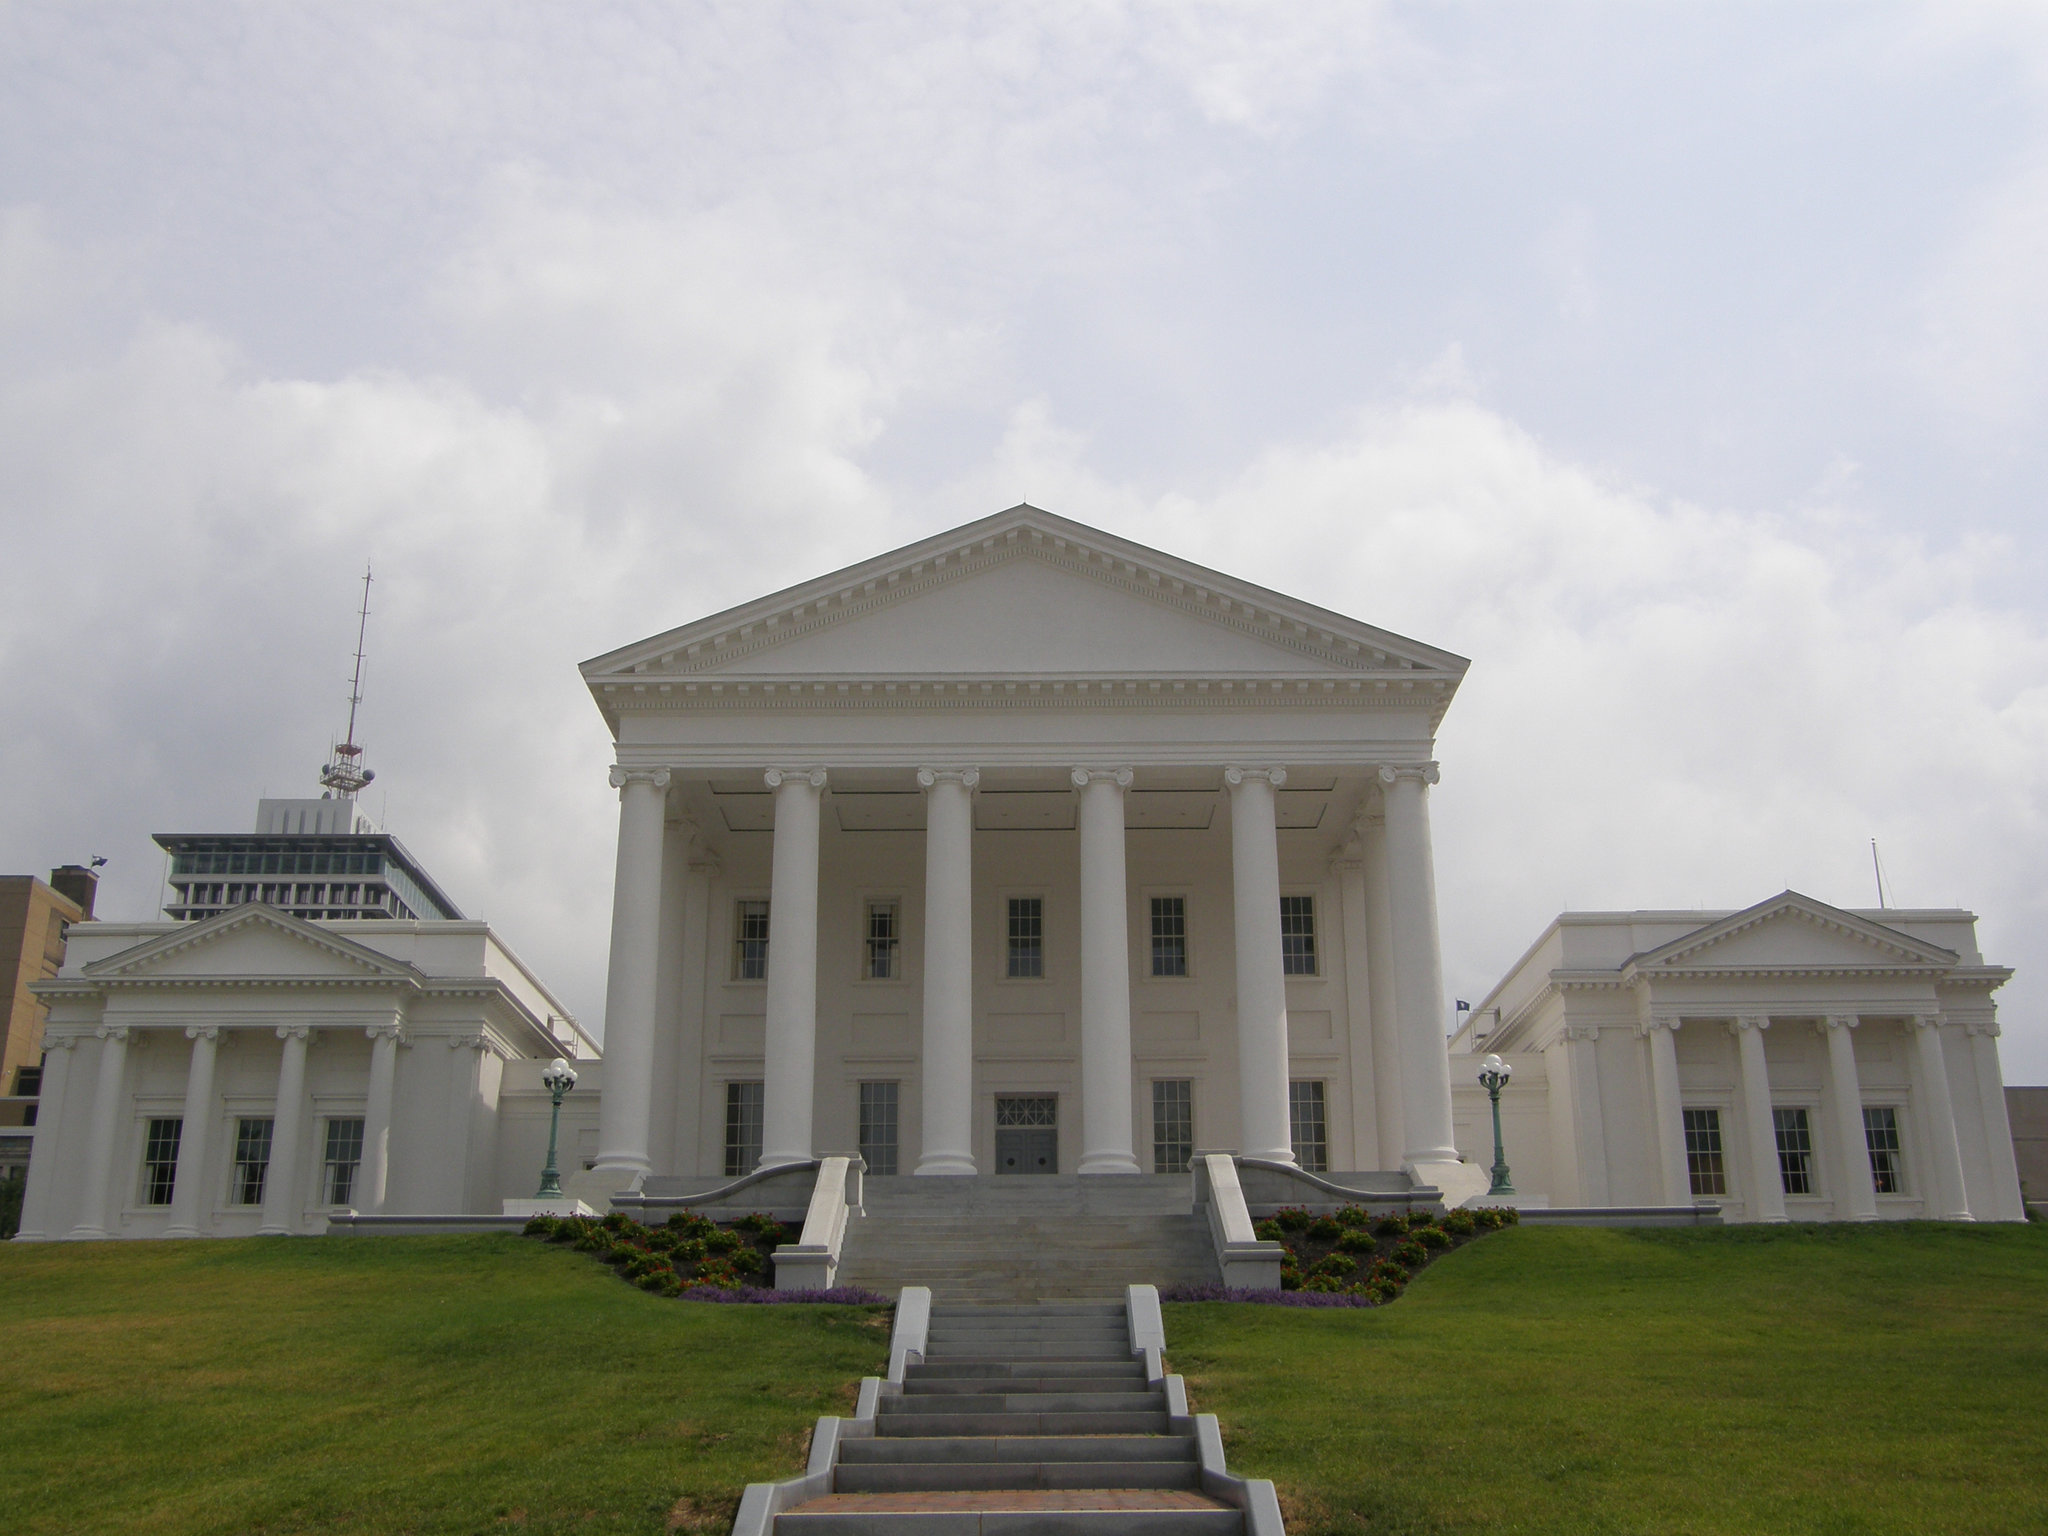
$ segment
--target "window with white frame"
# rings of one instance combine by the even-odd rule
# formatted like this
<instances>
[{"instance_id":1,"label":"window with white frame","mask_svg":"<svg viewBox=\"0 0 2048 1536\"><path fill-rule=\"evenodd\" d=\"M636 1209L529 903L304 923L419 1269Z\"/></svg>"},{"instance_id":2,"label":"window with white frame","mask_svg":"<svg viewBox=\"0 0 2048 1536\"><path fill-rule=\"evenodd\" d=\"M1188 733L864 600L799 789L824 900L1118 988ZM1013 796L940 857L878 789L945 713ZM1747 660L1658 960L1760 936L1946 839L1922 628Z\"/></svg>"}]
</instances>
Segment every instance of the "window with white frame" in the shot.
<instances>
[{"instance_id":1,"label":"window with white frame","mask_svg":"<svg viewBox=\"0 0 2048 1536\"><path fill-rule=\"evenodd\" d=\"M364 1117L334 1117L326 1120L323 1153L322 1185L323 1205L341 1207L352 1205L362 1156L364 1137Z\"/></svg>"},{"instance_id":2,"label":"window with white frame","mask_svg":"<svg viewBox=\"0 0 2048 1536\"><path fill-rule=\"evenodd\" d=\"M900 1086L897 1081L867 1081L858 1084L859 1148L870 1175L895 1175L898 1171L898 1137Z\"/></svg>"},{"instance_id":3,"label":"window with white frame","mask_svg":"<svg viewBox=\"0 0 2048 1536\"><path fill-rule=\"evenodd\" d=\"M727 1082L726 1087L724 1170L727 1177L740 1177L752 1171L761 1159L763 1132L764 1086L762 1080Z\"/></svg>"},{"instance_id":4,"label":"window with white frame","mask_svg":"<svg viewBox=\"0 0 2048 1536\"><path fill-rule=\"evenodd\" d=\"M1006 977L1013 979L1041 979L1045 974L1044 963L1043 899L1035 896L1007 898Z\"/></svg>"},{"instance_id":5,"label":"window with white frame","mask_svg":"<svg viewBox=\"0 0 2048 1536\"><path fill-rule=\"evenodd\" d=\"M1283 895L1280 900L1283 971L1285 975L1313 976L1318 972L1314 898L1308 895Z\"/></svg>"},{"instance_id":6,"label":"window with white frame","mask_svg":"<svg viewBox=\"0 0 2048 1536\"><path fill-rule=\"evenodd\" d=\"M1710 1108L1687 1108L1682 1111L1686 1157L1691 1192L1695 1197L1727 1194L1725 1161L1719 1110Z\"/></svg>"},{"instance_id":7,"label":"window with white frame","mask_svg":"<svg viewBox=\"0 0 2048 1536\"><path fill-rule=\"evenodd\" d=\"M899 905L895 900L870 900L865 905L866 927L862 976L875 981L901 979Z\"/></svg>"},{"instance_id":8,"label":"window with white frame","mask_svg":"<svg viewBox=\"0 0 2048 1536\"><path fill-rule=\"evenodd\" d=\"M176 1167L182 1132L182 1117L153 1117L147 1121L143 1165L143 1203L152 1207L171 1204L175 1185Z\"/></svg>"},{"instance_id":9,"label":"window with white frame","mask_svg":"<svg viewBox=\"0 0 2048 1536\"><path fill-rule=\"evenodd\" d=\"M1154 1170L1156 1174L1178 1174L1187 1171L1194 1149L1192 1118L1192 1080L1153 1080L1152 1085L1152 1133Z\"/></svg>"},{"instance_id":10,"label":"window with white frame","mask_svg":"<svg viewBox=\"0 0 2048 1536\"><path fill-rule=\"evenodd\" d=\"M1780 1107L1772 1110L1777 1153L1783 1190L1786 1195L1810 1195L1814 1193L1812 1140L1809 1111L1802 1107Z\"/></svg>"},{"instance_id":11,"label":"window with white frame","mask_svg":"<svg viewBox=\"0 0 2048 1536\"><path fill-rule=\"evenodd\" d=\"M1296 1080L1289 1083L1289 1104L1291 1140L1297 1163L1304 1171L1317 1173L1328 1172L1328 1145L1325 1082L1318 1080Z\"/></svg>"},{"instance_id":12,"label":"window with white frame","mask_svg":"<svg viewBox=\"0 0 2048 1536\"><path fill-rule=\"evenodd\" d=\"M1897 1194L1903 1192L1903 1157L1897 1110L1891 1106L1866 1106L1862 1112L1866 1141L1875 1192L1881 1194Z\"/></svg>"},{"instance_id":13,"label":"window with white frame","mask_svg":"<svg viewBox=\"0 0 2048 1536\"><path fill-rule=\"evenodd\" d=\"M230 1203L246 1206L259 1206L263 1203L272 1146L274 1120L270 1117L238 1117Z\"/></svg>"},{"instance_id":14,"label":"window with white frame","mask_svg":"<svg viewBox=\"0 0 2048 1536\"><path fill-rule=\"evenodd\" d=\"M1185 898L1181 896L1153 896L1150 900L1151 975L1155 977L1185 977L1189 974Z\"/></svg>"},{"instance_id":15,"label":"window with white frame","mask_svg":"<svg viewBox=\"0 0 2048 1536\"><path fill-rule=\"evenodd\" d=\"M753 981L766 979L769 936L769 902L765 900L743 900L735 903L734 980Z\"/></svg>"}]
</instances>

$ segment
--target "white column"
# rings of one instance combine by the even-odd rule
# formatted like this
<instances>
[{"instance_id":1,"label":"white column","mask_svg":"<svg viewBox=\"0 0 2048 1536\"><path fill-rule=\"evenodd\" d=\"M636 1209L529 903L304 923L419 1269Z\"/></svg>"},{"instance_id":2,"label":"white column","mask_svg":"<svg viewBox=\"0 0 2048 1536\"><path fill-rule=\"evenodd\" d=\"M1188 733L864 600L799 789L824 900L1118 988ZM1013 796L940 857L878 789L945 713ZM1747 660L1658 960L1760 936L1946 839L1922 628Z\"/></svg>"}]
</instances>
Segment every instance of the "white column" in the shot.
<instances>
[{"instance_id":1,"label":"white column","mask_svg":"<svg viewBox=\"0 0 2048 1536\"><path fill-rule=\"evenodd\" d=\"M664 828L669 770L612 768L609 781L621 792L604 1043L606 1089L600 1107L599 1147L593 1170L611 1175L620 1185L651 1170L649 1138L660 941Z\"/></svg>"},{"instance_id":2,"label":"white column","mask_svg":"<svg viewBox=\"0 0 2048 1536\"><path fill-rule=\"evenodd\" d=\"M1379 772L1384 798L1397 1010L1403 1078L1404 1165L1458 1160L1453 1131L1433 858L1427 806L1427 789L1439 779L1435 763L1417 767L1382 767Z\"/></svg>"},{"instance_id":3,"label":"white column","mask_svg":"<svg viewBox=\"0 0 2048 1536\"><path fill-rule=\"evenodd\" d=\"M213 1203L205 1186L207 1145L214 1115L213 1088L219 1031L215 1026L191 1026L183 1032L192 1043L179 1146L168 1225L164 1236L193 1238L202 1235L201 1222L210 1218Z\"/></svg>"},{"instance_id":4,"label":"white column","mask_svg":"<svg viewBox=\"0 0 2048 1536\"><path fill-rule=\"evenodd\" d=\"M68 1035L57 1035L46 1032L43 1039L43 1075L39 1095L39 1125L49 1128L39 1135L44 1154L39 1161L32 1154L17 1239L23 1241L48 1241L52 1185L58 1176L59 1162L55 1127L69 1119L66 1103L70 1067L79 1037Z\"/></svg>"},{"instance_id":5,"label":"white column","mask_svg":"<svg viewBox=\"0 0 2048 1536\"><path fill-rule=\"evenodd\" d=\"M305 1103L305 1075L309 1028L303 1025L289 1025L276 1028L282 1049L274 1111L270 1164L268 1169L259 1235L288 1235L296 1231L304 1204L299 1185L299 1152L304 1135Z\"/></svg>"},{"instance_id":6,"label":"white column","mask_svg":"<svg viewBox=\"0 0 2048 1536\"><path fill-rule=\"evenodd\" d=\"M1738 1041L1744 1109L1754 1190L1752 1209L1756 1220L1778 1224L1787 1220L1782 1176L1777 1154L1775 1126L1762 1033L1770 1024L1765 1017L1743 1017L1730 1026Z\"/></svg>"},{"instance_id":7,"label":"white column","mask_svg":"<svg viewBox=\"0 0 2048 1536\"><path fill-rule=\"evenodd\" d=\"M1682 1023L1676 1016L1655 1016L1642 1027L1649 1039L1653 1100L1662 1202L1668 1205L1689 1205L1693 1200L1684 1143L1682 1098L1675 1048L1675 1036Z\"/></svg>"},{"instance_id":8,"label":"white column","mask_svg":"<svg viewBox=\"0 0 2048 1536\"><path fill-rule=\"evenodd\" d=\"M1075 768L1070 777L1080 793L1079 828L1083 1118L1082 1153L1076 1171L1081 1174L1135 1174L1141 1171L1134 1154L1128 920L1124 792L1134 777L1131 769L1099 770ZM1275 886L1276 959L1278 897Z\"/></svg>"},{"instance_id":9,"label":"white column","mask_svg":"<svg viewBox=\"0 0 2048 1536\"><path fill-rule=\"evenodd\" d=\"M1231 766L1224 771L1231 798L1233 878L1242 1155L1294 1163L1289 1111L1289 1042L1282 954L1275 789L1286 781L1284 769L1250 770Z\"/></svg>"},{"instance_id":10,"label":"white column","mask_svg":"<svg viewBox=\"0 0 2048 1536\"><path fill-rule=\"evenodd\" d=\"M1595 1025L1568 1025L1564 1031L1568 1046L1572 1095L1571 1106L1582 1196L1587 1205L1597 1206L1611 1204L1603 1107L1601 1102L1598 1056L1599 1027Z\"/></svg>"},{"instance_id":11,"label":"white column","mask_svg":"<svg viewBox=\"0 0 2048 1536\"><path fill-rule=\"evenodd\" d=\"M972 791L980 779L976 769L943 770L926 767L917 776L927 799L921 1095L921 1149L915 1172L920 1175L972 1175L977 1171L972 1148Z\"/></svg>"},{"instance_id":12,"label":"white column","mask_svg":"<svg viewBox=\"0 0 2048 1536\"><path fill-rule=\"evenodd\" d=\"M676 1097L676 1172L719 1172L721 1149L703 1147L707 1090L711 1091L706 1063L706 997L714 974L723 979L723 966L715 966L709 943L712 880L721 867L714 853L700 841L692 844L687 876L683 942L684 951L683 994L679 1007L680 1050Z\"/></svg>"},{"instance_id":13,"label":"white column","mask_svg":"<svg viewBox=\"0 0 2048 1536\"><path fill-rule=\"evenodd\" d=\"M2024 1221L2026 1217L2012 1146L2012 1136L1996 1042L2001 1028L1994 1019L1966 1024L1990 1162L1991 1200L1978 1205L1989 1220Z\"/></svg>"},{"instance_id":14,"label":"white column","mask_svg":"<svg viewBox=\"0 0 2048 1536\"><path fill-rule=\"evenodd\" d=\"M1374 1033L1370 999L1371 981L1362 838L1356 837L1342 848L1332 867L1339 886L1342 927L1347 1028L1345 1033L1350 1081L1352 1137L1348 1166L1360 1169L1379 1166L1377 1098L1379 1087L1371 1049ZM1369 1139L1365 1131L1369 1118L1373 1133ZM1371 1078L1370 1092L1362 1085Z\"/></svg>"},{"instance_id":15,"label":"white column","mask_svg":"<svg viewBox=\"0 0 2048 1536\"><path fill-rule=\"evenodd\" d=\"M1851 1032L1859 1021L1850 1015L1826 1018L1823 1029L1827 1039L1829 1062L1829 1094L1842 1195L1836 1202L1836 1218L1860 1221L1876 1220L1875 1192L1862 1116L1861 1092Z\"/></svg>"},{"instance_id":16,"label":"white column","mask_svg":"<svg viewBox=\"0 0 2048 1536\"><path fill-rule=\"evenodd\" d=\"M1968 1204L1942 1036L1942 1017L1938 1014L1922 1014L1913 1019L1920 1092L1931 1133L1930 1161L1934 1177L1934 1198L1927 1203L1940 1220L1973 1221Z\"/></svg>"},{"instance_id":17,"label":"white column","mask_svg":"<svg viewBox=\"0 0 2048 1536\"><path fill-rule=\"evenodd\" d=\"M824 769L768 769L764 780L775 793L769 940L766 983L763 1137L761 1168L811 1160L815 1079L820 793L828 779Z\"/></svg>"},{"instance_id":18,"label":"white column","mask_svg":"<svg viewBox=\"0 0 2048 1536\"><path fill-rule=\"evenodd\" d=\"M365 1214L380 1214L387 1195L397 1053L402 1037L399 1024L370 1025L365 1032L373 1042L367 1087L364 1138L354 1209Z\"/></svg>"},{"instance_id":19,"label":"white column","mask_svg":"<svg viewBox=\"0 0 2048 1536\"><path fill-rule=\"evenodd\" d=\"M123 1114L123 1091L129 1030L124 1026L97 1025L93 1033L101 1041L84 1180L77 1221L69 1235L74 1238L103 1238L109 1235L107 1214L117 1133Z\"/></svg>"},{"instance_id":20,"label":"white column","mask_svg":"<svg viewBox=\"0 0 2048 1536\"><path fill-rule=\"evenodd\" d=\"M1391 886L1386 854L1385 817L1381 815L1362 819L1372 1035L1372 1048L1378 1152L1377 1167L1389 1171L1400 1167L1405 1146L1399 1019L1394 982Z\"/></svg>"},{"instance_id":21,"label":"white column","mask_svg":"<svg viewBox=\"0 0 2048 1536\"><path fill-rule=\"evenodd\" d=\"M666 1173L678 1172L675 1141L676 1105L681 1096L680 1048L683 1035L681 1020L684 980L689 961L686 935L691 887L691 847L696 831L695 823L686 816L665 821L663 836L662 885L657 953L657 992L650 1055L648 1157L651 1168Z\"/></svg>"}]
</instances>

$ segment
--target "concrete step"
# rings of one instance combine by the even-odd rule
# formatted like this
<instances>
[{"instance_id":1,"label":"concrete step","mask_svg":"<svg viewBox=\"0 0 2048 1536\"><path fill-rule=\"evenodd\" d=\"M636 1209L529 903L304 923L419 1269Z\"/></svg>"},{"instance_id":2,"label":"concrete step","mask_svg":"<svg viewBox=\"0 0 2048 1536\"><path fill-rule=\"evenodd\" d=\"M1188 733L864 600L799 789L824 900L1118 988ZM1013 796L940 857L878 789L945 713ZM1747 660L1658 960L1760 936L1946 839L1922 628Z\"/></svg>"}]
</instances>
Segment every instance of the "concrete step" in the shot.
<instances>
[{"instance_id":1,"label":"concrete step","mask_svg":"<svg viewBox=\"0 0 2048 1536\"><path fill-rule=\"evenodd\" d=\"M1102 1393L1127 1392L1133 1389L1134 1379L1129 1376L1041 1376L1016 1375L1004 1378L923 1378L904 1382L905 1396L939 1396L986 1395L999 1380L1001 1392L1006 1395L1021 1393ZM1141 1375L1134 1382L1141 1391L1145 1384Z\"/></svg>"},{"instance_id":2,"label":"concrete step","mask_svg":"<svg viewBox=\"0 0 2048 1536\"><path fill-rule=\"evenodd\" d=\"M935 1342L985 1341L995 1351L1014 1343L1073 1342L1091 1345L1128 1341L1127 1325L1121 1322L1065 1322L1036 1325L1018 1322L993 1323L981 1325L933 1320L928 1329L928 1337Z\"/></svg>"},{"instance_id":3,"label":"concrete step","mask_svg":"<svg viewBox=\"0 0 2048 1536\"><path fill-rule=\"evenodd\" d=\"M1084 1376L1144 1380L1144 1364L1137 1359L1109 1360L1086 1359L1071 1361L952 1357L908 1366L906 1370L906 1385L918 1381L998 1380L1015 1376L1048 1377Z\"/></svg>"},{"instance_id":4,"label":"concrete step","mask_svg":"<svg viewBox=\"0 0 2048 1536\"><path fill-rule=\"evenodd\" d=\"M776 1536L1243 1536L1243 1513L1190 1490L1135 1489L1131 1490L1041 1490L837 1494L806 1502L776 1517Z\"/></svg>"},{"instance_id":5,"label":"concrete step","mask_svg":"<svg viewBox=\"0 0 2048 1536\"><path fill-rule=\"evenodd\" d=\"M944 1411L880 1414L876 1421L876 1437L1008 1437L1031 1436L1160 1435L1170 1432L1169 1416L1162 1405L1148 1411L1049 1411L1042 1408L1031 1411Z\"/></svg>"},{"instance_id":6,"label":"concrete step","mask_svg":"<svg viewBox=\"0 0 2048 1536\"><path fill-rule=\"evenodd\" d=\"M973 1393L888 1396L879 1400L878 1420L910 1415L937 1414L1091 1412L1131 1412L1164 1408L1164 1394L1157 1389L1136 1390Z\"/></svg>"},{"instance_id":7,"label":"concrete step","mask_svg":"<svg viewBox=\"0 0 2048 1536\"><path fill-rule=\"evenodd\" d=\"M923 1491L1014 1490L1039 1488L1200 1489L1200 1466L1192 1461L1073 1462L1048 1460L1039 1462L953 1463L949 1462L842 1465L835 1474L834 1489L840 1493Z\"/></svg>"},{"instance_id":8,"label":"concrete step","mask_svg":"<svg viewBox=\"0 0 2048 1536\"><path fill-rule=\"evenodd\" d=\"M991 1347L1000 1348L1002 1358L1013 1362L1062 1361L1075 1363L1104 1362L1121 1362L1131 1358L1129 1349L1122 1341L1086 1346L1052 1342L1041 1344L1012 1344L1004 1346L986 1346L978 1342L959 1345L933 1344L929 1340L925 1358L932 1361L987 1359L982 1350Z\"/></svg>"},{"instance_id":9,"label":"concrete step","mask_svg":"<svg viewBox=\"0 0 2048 1536\"><path fill-rule=\"evenodd\" d=\"M968 1463L1028 1461L1106 1462L1189 1461L1197 1459L1197 1446L1193 1436L1160 1435L1087 1435L1067 1436L865 1437L840 1441L841 1465L903 1462L934 1463Z\"/></svg>"}]
</instances>

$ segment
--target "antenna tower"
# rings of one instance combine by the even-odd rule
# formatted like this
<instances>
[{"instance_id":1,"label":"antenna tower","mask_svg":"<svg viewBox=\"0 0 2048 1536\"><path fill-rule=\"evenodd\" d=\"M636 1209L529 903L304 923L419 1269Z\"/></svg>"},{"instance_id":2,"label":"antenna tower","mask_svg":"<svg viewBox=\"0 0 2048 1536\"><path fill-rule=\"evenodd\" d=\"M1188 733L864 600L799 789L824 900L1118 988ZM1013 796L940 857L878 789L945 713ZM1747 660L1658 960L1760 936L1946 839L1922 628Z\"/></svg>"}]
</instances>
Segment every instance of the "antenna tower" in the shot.
<instances>
[{"instance_id":1,"label":"antenna tower","mask_svg":"<svg viewBox=\"0 0 2048 1536\"><path fill-rule=\"evenodd\" d=\"M375 773L360 763L363 750L354 740L357 707L362 703L361 686L368 607L372 576L370 567L366 562L362 603L359 613L359 633L349 700L350 706L346 740L334 746L319 781L342 799L352 799L375 778Z\"/></svg>"}]
</instances>

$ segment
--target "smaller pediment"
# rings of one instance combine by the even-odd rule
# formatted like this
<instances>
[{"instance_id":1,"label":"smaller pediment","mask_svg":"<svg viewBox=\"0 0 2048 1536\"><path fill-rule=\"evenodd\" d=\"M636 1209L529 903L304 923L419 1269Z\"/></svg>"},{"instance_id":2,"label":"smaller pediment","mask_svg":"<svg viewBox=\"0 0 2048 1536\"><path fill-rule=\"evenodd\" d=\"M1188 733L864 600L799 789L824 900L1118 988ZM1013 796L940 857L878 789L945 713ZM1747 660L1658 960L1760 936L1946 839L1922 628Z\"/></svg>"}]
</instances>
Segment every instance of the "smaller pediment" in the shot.
<instances>
[{"instance_id":1,"label":"smaller pediment","mask_svg":"<svg viewBox=\"0 0 2048 1536\"><path fill-rule=\"evenodd\" d=\"M1855 970L1884 971L1945 971L1957 965L1960 957L1954 952L1872 920L1790 891L1728 916L1658 948L1631 957L1623 970L1639 977L1697 972L1722 973L1783 973Z\"/></svg>"},{"instance_id":2,"label":"smaller pediment","mask_svg":"<svg viewBox=\"0 0 2048 1536\"><path fill-rule=\"evenodd\" d=\"M95 961L79 973L84 980L100 982L199 982L211 979L300 981L388 981L416 983L424 979L415 968L265 904L247 904Z\"/></svg>"}]
</instances>

